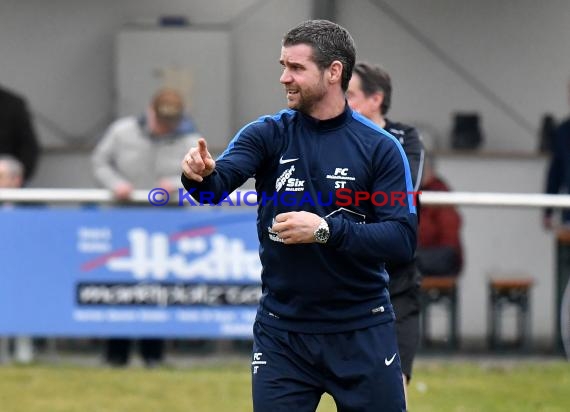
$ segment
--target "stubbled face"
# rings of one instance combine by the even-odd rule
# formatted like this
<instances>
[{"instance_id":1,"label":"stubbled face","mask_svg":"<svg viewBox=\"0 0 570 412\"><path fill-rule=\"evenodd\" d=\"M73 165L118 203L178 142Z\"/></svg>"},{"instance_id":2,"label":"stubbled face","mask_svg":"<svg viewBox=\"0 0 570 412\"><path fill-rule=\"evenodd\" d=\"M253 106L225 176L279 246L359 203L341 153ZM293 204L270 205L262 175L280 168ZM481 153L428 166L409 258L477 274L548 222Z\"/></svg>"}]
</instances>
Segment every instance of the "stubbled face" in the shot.
<instances>
[{"instance_id":1,"label":"stubbled face","mask_svg":"<svg viewBox=\"0 0 570 412\"><path fill-rule=\"evenodd\" d=\"M320 70L312 58L312 47L305 44L299 44L286 47L282 47L280 61L283 68L283 72L280 78L280 82L284 85L286 92L287 104L289 108L298 110L304 113L311 115L315 107L326 95L327 89L324 79L324 71Z\"/></svg>"},{"instance_id":2,"label":"stubbled face","mask_svg":"<svg viewBox=\"0 0 570 412\"><path fill-rule=\"evenodd\" d=\"M359 113L368 118L373 118L379 111L379 105L378 100L373 96L366 96L361 87L361 77L354 72L351 79L346 93L347 101L351 109Z\"/></svg>"}]
</instances>

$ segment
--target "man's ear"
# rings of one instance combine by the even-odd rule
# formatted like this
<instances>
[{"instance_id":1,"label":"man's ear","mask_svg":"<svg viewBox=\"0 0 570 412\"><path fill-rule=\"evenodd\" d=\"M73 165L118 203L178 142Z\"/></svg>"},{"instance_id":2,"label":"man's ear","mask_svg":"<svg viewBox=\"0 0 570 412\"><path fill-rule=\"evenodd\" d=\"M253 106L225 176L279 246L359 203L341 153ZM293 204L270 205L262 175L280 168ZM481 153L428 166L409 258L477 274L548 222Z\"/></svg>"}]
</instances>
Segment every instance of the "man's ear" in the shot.
<instances>
[{"instance_id":1,"label":"man's ear","mask_svg":"<svg viewBox=\"0 0 570 412\"><path fill-rule=\"evenodd\" d=\"M336 60L334 61L333 61L329 67L328 72L328 79L331 84L338 83L336 82L341 82L342 79L343 65L340 61Z\"/></svg>"},{"instance_id":2,"label":"man's ear","mask_svg":"<svg viewBox=\"0 0 570 412\"><path fill-rule=\"evenodd\" d=\"M384 97L384 92L380 91L373 93L372 98L374 103L379 109L383 103Z\"/></svg>"}]
</instances>

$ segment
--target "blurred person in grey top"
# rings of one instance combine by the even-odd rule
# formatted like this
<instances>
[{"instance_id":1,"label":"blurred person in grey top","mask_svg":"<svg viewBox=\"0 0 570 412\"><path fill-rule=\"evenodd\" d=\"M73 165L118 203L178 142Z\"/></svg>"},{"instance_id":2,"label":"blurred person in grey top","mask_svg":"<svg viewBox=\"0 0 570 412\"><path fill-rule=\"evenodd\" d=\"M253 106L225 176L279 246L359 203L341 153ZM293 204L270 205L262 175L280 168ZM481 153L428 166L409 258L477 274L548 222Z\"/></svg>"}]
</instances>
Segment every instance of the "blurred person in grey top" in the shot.
<instances>
[{"instance_id":1,"label":"blurred person in grey top","mask_svg":"<svg viewBox=\"0 0 570 412\"><path fill-rule=\"evenodd\" d=\"M201 137L185 112L184 100L178 91L171 89L159 89L153 97L144 115L120 118L112 124L95 149L92 158L94 175L101 185L113 191L116 200L128 200L135 189L145 190L160 187L171 193L181 186L179 166L181 155ZM115 338L107 340L104 359L110 365L120 367L128 365L133 341L127 338ZM164 354L164 341L156 338L143 338L138 343L138 349L147 367L154 367L162 362Z\"/></svg>"},{"instance_id":2,"label":"blurred person in grey top","mask_svg":"<svg viewBox=\"0 0 570 412\"><path fill-rule=\"evenodd\" d=\"M92 156L93 171L98 182L112 191L117 199L124 200L129 198L133 190L161 187L170 192L180 188L179 157L201 137L190 118L185 113L184 99L178 91L171 89L161 89L154 95L146 112L142 115L121 118L112 123L103 137L96 147Z\"/></svg>"}]
</instances>

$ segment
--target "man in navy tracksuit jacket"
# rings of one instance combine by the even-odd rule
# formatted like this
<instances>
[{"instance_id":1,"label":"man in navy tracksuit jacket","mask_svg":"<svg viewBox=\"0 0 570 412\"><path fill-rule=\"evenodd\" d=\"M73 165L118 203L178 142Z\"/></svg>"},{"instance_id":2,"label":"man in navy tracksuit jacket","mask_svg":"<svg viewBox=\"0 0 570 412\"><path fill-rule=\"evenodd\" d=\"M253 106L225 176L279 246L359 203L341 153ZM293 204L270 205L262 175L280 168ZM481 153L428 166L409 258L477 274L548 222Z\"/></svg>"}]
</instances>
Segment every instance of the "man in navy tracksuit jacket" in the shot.
<instances>
[{"instance_id":1,"label":"man in navy tracksuit jacket","mask_svg":"<svg viewBox=\"0 0 570 412\"><path fill-rule=\"evenodd\" d=\"M255 411L314 411L324 391L333 395L339 411L405 411L401 372L394 329L394 316L387 288L388 276L384 268L384 261L408 261L413 257L416 241L416 218L410 171L403 149L396 139L347 106L344 96L355 60L353 40L345 29L328 21L314 20L300 24L285 35L280 58L284 69L280 80L286 89L289 109L275 115L262 117L239 131L223 154L214 162L203 139L184 157L182 182L195 198L214 193L213 202L217 202L254 176L259 200L257 225L262 266L262 295L255 324L252 364L253 403Z\"/></svg>"}]
</instances>

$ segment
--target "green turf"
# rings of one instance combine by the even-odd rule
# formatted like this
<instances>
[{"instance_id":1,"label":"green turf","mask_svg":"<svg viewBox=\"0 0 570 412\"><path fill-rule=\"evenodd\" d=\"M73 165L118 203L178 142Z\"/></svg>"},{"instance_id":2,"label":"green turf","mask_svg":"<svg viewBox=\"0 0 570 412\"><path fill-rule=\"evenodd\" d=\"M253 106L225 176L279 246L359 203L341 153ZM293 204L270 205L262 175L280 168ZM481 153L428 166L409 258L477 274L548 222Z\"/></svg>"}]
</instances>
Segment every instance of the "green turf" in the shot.
<instances>
[{"instance_id":1,"label":"green turf","mask_svg":"<svg viewBox=\"0 0 570 412\"><path fill-rule=\"evenodd\" d=\"M246 362L233 361L207 366L147 370L133 367L124 370L66 365L0 366L0 412L198 412L251 411L249 370ZM411 412L432 411L480 411L555 412L570 411L570 364L566 362L474 363L431 362L417 365L410 389ZM336 411L332 399L326 395L319 406L318 412Z\"/></svg>"}]
</instances>

